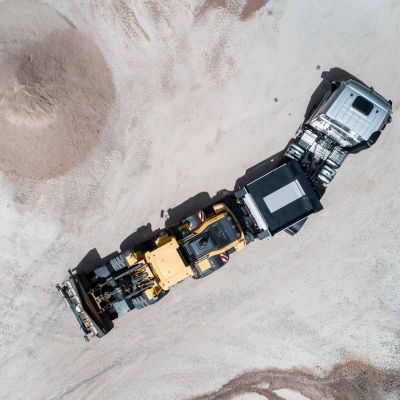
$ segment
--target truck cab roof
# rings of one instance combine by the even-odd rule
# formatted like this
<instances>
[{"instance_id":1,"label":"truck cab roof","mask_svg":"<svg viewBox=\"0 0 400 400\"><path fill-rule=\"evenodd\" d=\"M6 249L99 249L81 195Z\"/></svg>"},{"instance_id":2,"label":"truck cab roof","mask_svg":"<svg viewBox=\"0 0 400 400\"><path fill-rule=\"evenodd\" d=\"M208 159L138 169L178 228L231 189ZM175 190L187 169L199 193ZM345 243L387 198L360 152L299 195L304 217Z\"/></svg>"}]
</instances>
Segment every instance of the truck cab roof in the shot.
<instances>
[{"instance_id":1,"label":"truck cab roof","mask_svg":"<svg viewBox=\"0 0 400 400\"><path fill-rule=\"evenodd\" d=\"M210 253L220 249L222 249L236 242L241 236L241 234L231 216L228 214L223 216L207 226L192 238L183 244L182 247L187 253L192 260L198 260Z\"/></svg>"},{"instance_id":2,"label":"truck cab roof","mask_svg":"<svg viewBox=\"0 0 400 400\"><path fill-rule=\"evenodd\" d=\"M380 131L386 123L390 117L391 111L391 104L372 89L354 80L350 79L342 82L339 86L317 110L313 114L307 123L315 127L319 131L333 127L347 133L357 143L368 140L374 132Z\"/></svg>"}]
</instances>

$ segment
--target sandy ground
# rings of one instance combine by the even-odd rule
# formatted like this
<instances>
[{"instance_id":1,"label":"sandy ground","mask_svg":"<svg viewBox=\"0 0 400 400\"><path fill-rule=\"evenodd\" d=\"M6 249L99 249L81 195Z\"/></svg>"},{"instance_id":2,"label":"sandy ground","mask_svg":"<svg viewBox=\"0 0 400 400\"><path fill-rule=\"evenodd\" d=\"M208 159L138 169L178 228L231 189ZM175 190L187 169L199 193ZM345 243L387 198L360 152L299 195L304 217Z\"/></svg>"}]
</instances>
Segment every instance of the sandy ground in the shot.
<instances>
[{"instance_id":1,"label":"sandy ground","mask_svg":"<svg viewBox=\"0 0 400 400\"><path fill-rule=\"evenodd\" d=\"M7 1L1 3L0 28L6 38L2 44L2 61L0 65L0 140L2 144L0 152L0 166L7 176L13 178L47 179L61 175L86 158L87 154L97 143L100 130L104 125L111 105L114 99L114 89L111 73L101 52L92 40L77 30L73 24L64 18L54 9L42 3L27 1ZM6 36L11 26L21 32L10 39ZM51 21L54 26L42 26L42 20ZM32 11L37 13L32 17Z\"/></svg>"},{"instance_id":2,"label":"sandy ground","mask_svg":"<svg viewBox=\"0 0 400 400\"><path fill-rule=\"evenodd\" d=\"M44 42L63 28L82 38L81 45L89 42L98 60L104 59L103 72L109 70L113 81L89 68L87 76L76 74L75 64L62 57L65 74L58 83L88 88L77 103L77 111L93 129L85 109L101 100L101 109L94 119L95 132L52 129L55 135L81 136L82 149L71 151L64 168L48 170L39 162L40 177L18 170L11 174L5 168L18 160L41 155L34 125L25 122L28 133L16 128L1 133L0 157L5 147L18 152L0 173L0 238L2 278L0 284L0 399L150 399L229 398L399 399L400 340L399 243L400 219L399 121L400 83L398 79L400 24L400 4L396 1L299 1L205 1L51 0L48 7L33 0L5 0L0 2L0 64L7 65L27 44ZM102 257L114 251L134 230L149 223L155 229L165 224L160 211L173 208L198 193L230 189L248 168L282 150L301 122L311 94L320 82L321 71L341 66L394 101L394 119L374 148L348 159L323 199L325 209L308 223L295 238L282 234L270 241L258 242L234 257L224 269L201 281L188 280L177 286L160 303L122 318L106 338L86 344L54 286L94 247ZM49 146L60 157L74 145L67 137ZM12 147L13 135L32 135L32 146ZM69 107L55 114L71 127ZM48 108L33 108L33 121L41 118ZM93 78L101 93L94 94L87 85ZM11 115L0 103L0 119ZM82 55L83 65L90 66Z\"/></svg>"}]
</instances>

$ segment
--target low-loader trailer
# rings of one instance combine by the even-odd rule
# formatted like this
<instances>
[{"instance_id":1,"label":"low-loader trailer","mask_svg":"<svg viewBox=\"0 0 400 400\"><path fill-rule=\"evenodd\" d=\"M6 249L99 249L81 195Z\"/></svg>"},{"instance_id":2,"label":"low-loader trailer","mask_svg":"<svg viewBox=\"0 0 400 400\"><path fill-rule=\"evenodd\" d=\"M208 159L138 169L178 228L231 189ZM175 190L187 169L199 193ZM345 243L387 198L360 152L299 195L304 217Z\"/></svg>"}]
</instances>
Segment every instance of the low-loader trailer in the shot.
<instances>
[{"instance_id":1,"label":"low-loader trailer","mask_svg":"<svg viewBox=\"0 0 400 400\"><path fill-rule=\"evenodd\" d=\"M108 262L87 273L76 271L70 272L70 278L57 286L74 314L87 340L107 334L113 327L113 321L132 310L144 308L162 299L174 285L188 277L199 279L209 275L226 264L232 254L243 249L255 239L265 239L283 230L292 235L297 233L310 215L323 209L320 201L326 188L349 153L356 153L371 146L376 142L385 126L391 119L391 102L386 100L372 89L355 80L347 80L342 82L332 82L330 88L299 129L293 141L289 146L281 163L276 169L258 178L216 203L185 218L178 224L169 228L137 247L120 253Z\"/></svg>"}]
</instances>

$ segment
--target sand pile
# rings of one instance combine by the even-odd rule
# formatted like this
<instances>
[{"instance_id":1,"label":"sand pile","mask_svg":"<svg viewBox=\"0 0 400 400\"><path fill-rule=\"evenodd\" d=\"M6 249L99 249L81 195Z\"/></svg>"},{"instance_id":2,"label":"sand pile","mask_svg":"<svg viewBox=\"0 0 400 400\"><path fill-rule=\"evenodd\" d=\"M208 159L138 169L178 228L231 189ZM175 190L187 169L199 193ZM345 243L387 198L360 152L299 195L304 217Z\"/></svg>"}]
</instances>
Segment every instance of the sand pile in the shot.
<instances>
[{"instance_id":1,"label":"sand pile","mask_svg":"<svg viewBox=\"0 0 400 400\"><path fill-rule=\"evenodd\" d=\"M23 45L0 64L0 167L8 176L38 179L46 179L61 175L84 159L90 150L98 141L100 129L104 126L115 94L111 73L100 51L93 41L75 29L69 27L50 31L42 38Z\"/></svg>"}]
</instances>

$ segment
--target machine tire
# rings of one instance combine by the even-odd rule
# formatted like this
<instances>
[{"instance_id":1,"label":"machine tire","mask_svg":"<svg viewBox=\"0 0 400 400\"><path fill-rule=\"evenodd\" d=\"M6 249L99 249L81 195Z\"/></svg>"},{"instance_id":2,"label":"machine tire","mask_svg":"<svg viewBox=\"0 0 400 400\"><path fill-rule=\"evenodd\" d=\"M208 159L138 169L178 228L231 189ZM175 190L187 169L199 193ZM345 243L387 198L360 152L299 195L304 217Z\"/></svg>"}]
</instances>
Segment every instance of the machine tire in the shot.
<instances>
[{"instance_id":1,"label":"machine tire","mask_svg":"<svg viewBox=\"0 0 400 400\"><path fill-rule=\"evenodd\" d=\"M146 295L146 294L142 293L132 298L131 301L135 309L141 309L153 304L157 302L163 298L163 297L169 293L168 289L167 291L163 291L156 297L149 300Z\"/></svg>"},{"instance_id":2,"label":"machine tire","mask_svg":"<svg viewBox=\"0 0 400 400\"><path fill-rule=\"evenodd\" d=\"M148 300L141 294L131 299L135 309L140 309L144 308L149 305Z\"/></svg>"}]
</instances>

